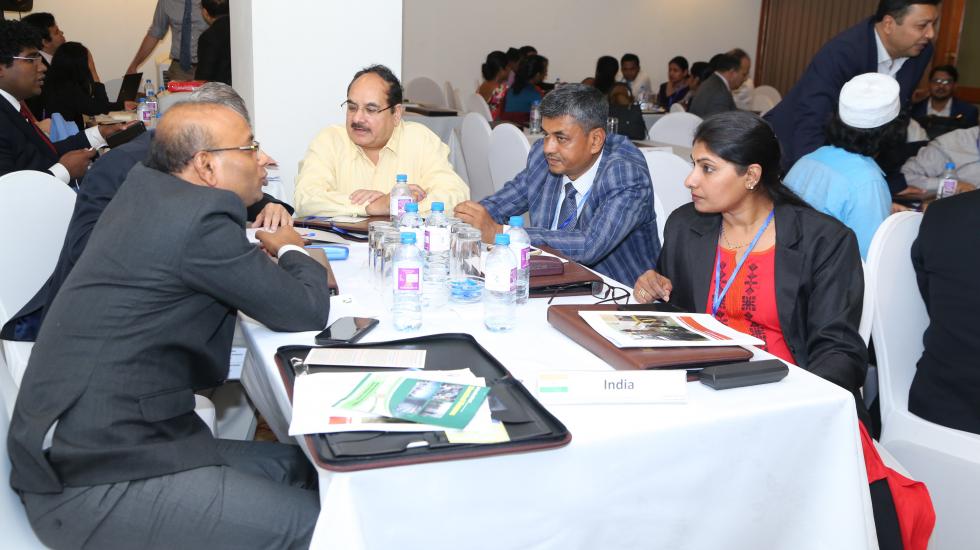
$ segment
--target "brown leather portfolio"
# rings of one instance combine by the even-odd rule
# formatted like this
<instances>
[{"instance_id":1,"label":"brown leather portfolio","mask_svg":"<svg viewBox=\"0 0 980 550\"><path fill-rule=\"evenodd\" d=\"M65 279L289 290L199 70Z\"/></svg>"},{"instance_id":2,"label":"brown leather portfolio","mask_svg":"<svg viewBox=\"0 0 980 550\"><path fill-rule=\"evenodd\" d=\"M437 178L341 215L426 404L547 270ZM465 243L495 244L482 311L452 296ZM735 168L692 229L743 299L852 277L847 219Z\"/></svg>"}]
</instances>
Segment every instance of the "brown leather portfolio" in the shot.
<instances>
[{"instance_id":1,"label":"brown leather portfolio","mask_svg":"<svg viewBox=\"0 0 980 550\"><path fill-rule=\"evenodd\" d=\"M412 113L432 117L458 116L458 112L454 110L445 108L422 104L405 104L404 110L409 113Z\"/></svg>"},{"instance_id":2,"label":"brown leather portfolio","mask_svg":"<svg viewBox=\"0 0 980 550\"><path fill-rule=\"evenodd\" d=\"M338 283L330 264L323 250L315 248L307 248L306 250L311 257L326 268L328 276L328 287L330 291L330 295L335 295L339 294L339 288Z\"/></svg>"},{"instance_id":3,"label":"brown leather portfolio","mask_svg":"<svg viewBox=\"0 0 980 550\"><path fill-rule=\"evenodd\" d=\"M714 347L629 348L619 348L591 328L586 321L581 318L578 311L589 310L616 311L618 306L611 304L599 305L553 305L548 308L547 319L552 326L618 370L627 370L678 367L700 367L723 363L746 361L752 357L752 352L745 348L736 346Z\"/></svg>"},{"instance_id":4,"label":"brown leather portfolio","mask_svg":"<svg viewBox=\"0 0 980 550\"><path fill-rule=\"evenodd\" d=\"M328 217L318 216L308 216L293 219L295 227L303 227L321 230L335 233L343 237L344 239L356 242L363 242L367 241L368 225L371 222L381 220L388 220L389 216L371 216L364 220L355 223L333 222Z\"/></svg>"},{"instance_id":5,"label":"brown leather portfolio","mask_svg":"<svg viewBox=\"0 0 980 550\"><path fill-rule=\"evenodd\" d=\"M555 275L548 275L530 276L529 281L529 297L549 298L555 296L588 295L597 295L601 292L603 283L600 276L574 261L569 260L564 266L563 273ZM567 259L567 258L552 248L545 246L539 246L540 249L551 254Z\"/></svg>"}]
</instances>

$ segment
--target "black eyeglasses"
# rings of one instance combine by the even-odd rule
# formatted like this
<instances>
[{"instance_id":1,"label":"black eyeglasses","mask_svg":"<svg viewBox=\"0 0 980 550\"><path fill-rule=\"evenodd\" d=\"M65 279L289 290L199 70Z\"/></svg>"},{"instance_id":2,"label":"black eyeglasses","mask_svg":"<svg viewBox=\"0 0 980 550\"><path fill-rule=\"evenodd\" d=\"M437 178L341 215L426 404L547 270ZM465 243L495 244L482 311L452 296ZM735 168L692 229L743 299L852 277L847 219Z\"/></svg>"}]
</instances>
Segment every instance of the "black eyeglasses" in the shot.
<instances>
[{"instance_id":1,"label":"black eyeglasses","mask_svg":"<svg viewBox=\"0 0 980 550\"><path fill-rule=\"evenodd\" d=\"M387 110L391 109L396 105L389 105L388 107L382 108L372 104L370 104L362 108L368 117L374 117ZM340 106L345 109L348 114L353 115L357 113L362 107L354 102L348 100L343 102Z\"/></svg>"},{"instance_id":2,"label":"black eyeglasses","mask_svg":"<svg viewBox=\"0 0 980 550\"><path fill-rule=\"evenodd\" d=\"M260 143L253 140L251 145L235 147L229 147L206 149L199 151L204 152L214 153L226 151L249 151L255 153L259 151L260 147Z\"/></svg>"}]
</instances>

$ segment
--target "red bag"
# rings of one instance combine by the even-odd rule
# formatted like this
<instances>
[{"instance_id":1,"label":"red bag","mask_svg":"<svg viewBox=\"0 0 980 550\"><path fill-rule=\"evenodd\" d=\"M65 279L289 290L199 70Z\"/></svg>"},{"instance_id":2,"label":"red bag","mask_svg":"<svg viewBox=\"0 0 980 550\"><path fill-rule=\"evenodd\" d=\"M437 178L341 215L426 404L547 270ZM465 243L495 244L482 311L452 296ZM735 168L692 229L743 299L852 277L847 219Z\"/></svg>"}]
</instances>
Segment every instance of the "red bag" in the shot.
<instances>
[{"instance_id":1,"label":"red bag","mask_svg":"<svg viewBox=\"0 0 980 550\"><path fill-rule=\"evenodd\" d=\"M189 81L170 81L167 85L167 90L170 92L191 92L206 83L205 81L195 80Z\"/></svg>"}]
</instances>

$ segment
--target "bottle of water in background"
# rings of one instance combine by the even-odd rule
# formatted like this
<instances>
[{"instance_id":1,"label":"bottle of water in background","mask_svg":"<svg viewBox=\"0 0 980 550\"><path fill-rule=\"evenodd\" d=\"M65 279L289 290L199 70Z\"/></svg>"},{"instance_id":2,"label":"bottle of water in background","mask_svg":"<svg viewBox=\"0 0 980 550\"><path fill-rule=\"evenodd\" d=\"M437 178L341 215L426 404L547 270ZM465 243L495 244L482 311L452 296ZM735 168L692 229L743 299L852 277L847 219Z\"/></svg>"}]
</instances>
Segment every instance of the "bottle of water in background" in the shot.
<instances>
[{"instance_id":1,"label":"bottle of water in background","mask_svg":"<svg viewBox=\"0 0 980 550\"><path fill-rule=\"evenodd\" d=\"M516 257L517 265L516 296L516 304L526 304L529 296L530 252L531 248L529 236L524 229L524 219L520 216L512 216L509 220L510 229L506 232L510 239L510 248Z\"/></svg>"},{"instance_id":2,"label":"bottle of water in background","mask_svg":"<svg viewBox=\"0 0 980 550\"><path fill-rule=\"evenodd\" d=\"M151 79L146 79L145 84L144 90L144 94L147 99L154 94L155 87L154 89Z\"/></svg>"},{"instance_id":3,"label":"bottle of water in background","mask_svg":"<svg viewBox=\"0 0 980 550\"><path fill-rule=\"evenodd\" d=\"M541 122L540 101L535 100L532 104L530 112L529 125L529 132L532 134L537 134L541 133Z\"/></svg>"},{"instance_id":4,"label":"bottle of water in background","mask_svg":"<svg viewBox=\"0 0 980 550\"><path fill-rule=\"evenodd\" d=\"M148 106L145 98L139 98L136 112L137 114L137 120L141 121L147 128L151 127L153 120L153 115Z\"/></svg>"},{"instance_id":5,"label":"bottle of water in background","mask_svg":"<svg viewBox=\"0 0 980 550\"><path fill-rule=\"evenodd\" d=\"M422 253L416 245L416 235L412 232L402 232L401 237L401 243L396 250L392 262L392 290L393 294L392 309L392 319L395 328L400 331L415 330L421 326L422 320L422 310L421 299L423 279L423 258Z\"/></svg>"},{"instance_id":6,"label":"bottle of water in background","mask_svg":"<svg viewBox=\"0 0 980 550\"><path fill-rule=\"evenodd\" d=\"M159 112L158 99L151 86L148 80L146 99L147 106L151 113L151 116L155 118L156 114Z\"/></svg>"},{"instance_id":7,"label":"bottle of water in background","mask_svg":"<svg viewBox=\"0 0 980 550\"><path fill-rule=\"evenodd\" d=\"M425 223L425 230L424 245L426 262L425 267L423 293L423 305L427 308L435 308L443 306L448 302L449 294L448 280L449 272L449 256L450 234L449 221L444 211L444 202L433 202L430 214Z\"/></svg>"},{"instance_id":8,"label":"bottle of water in background","mask_svg":"<svg viewBox=\"0 0 980 550\"><path fill-rule=\"evenodd\" d=\"M946 162L944 174L937 191L937 198L943 198L951 196L956 193L958 179L954 162Z\"/></svg>"},{"instance_id":9,"label":"bottle of water in background","mask_svg":"<svg viewBox=\"0 0 980 550\"><path fill-rule=\"evenodd\" d=\"M516 320L516 292L517 260L510 248L510 236L505 234L497 234L495 238L495 245L486 260L484 269L486 280L484 290L484 323L488 329L495 332L511 330L515 326Z\"/></svg>"},{"instance_id":10,"label":"bottle of water in background","mask_svg":"<svg viewBox=\"0 0 980 550\"><path fill-rule=\"evenodd\" d=\"M417 247L422 250L424 243L425 231L422 220L418 213L418 203L410 202L404 205L404 212L398 220L397 225L400 232L411 232L415 234L415 242Z\"/></svg>"},{"instance_id":11,"label":"bottle of water in background","mask_svg":"<svg viewBox=\"0 0 980 550\"><path fill-rule=\"evenodd\" d=\"M414 201L408 186L408 179L406 174L396 174L396 184L392 189L390 195L390 216L392 221L397 223L400 217L405 211L405 205Z\"/></svg>"}]
</instances>

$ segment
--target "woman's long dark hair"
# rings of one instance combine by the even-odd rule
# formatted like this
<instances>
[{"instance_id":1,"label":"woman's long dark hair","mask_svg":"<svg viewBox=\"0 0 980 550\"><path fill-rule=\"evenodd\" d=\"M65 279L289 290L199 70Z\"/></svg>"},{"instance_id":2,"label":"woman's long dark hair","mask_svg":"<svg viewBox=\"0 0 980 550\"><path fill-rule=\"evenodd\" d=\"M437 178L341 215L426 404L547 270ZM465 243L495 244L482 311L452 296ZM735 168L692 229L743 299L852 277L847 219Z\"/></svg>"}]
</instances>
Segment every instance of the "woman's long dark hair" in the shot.
<instances>
[{"instance_id":1,"label":"woman's long dark hair","mask_svg":"<svg viewBox=\"0 0 980 550\"><path fill-rule=\"evenodd\" d=\"M493 51L488 54L485 63L482 64L481 71L484 80L488 81L495 80L500 71L506 68L507 60L506 54L500 51Z\"/></svg>"},{"instance_id":2,"label":"woman's long dark hair","mask_svg":"<svg viewBox=\"0 0 980 550\"><path fill-rule=\"evenodd\" d=\"M548 61L545 57L537 55L531 55L522 59L519 64L515 74L515 78L511 88L515 94L521 92L530 82L533 77L538 74L546 71Z\"/></svg>"},{"instance_id":3,"label":"woman's long dark hair","mask_svg":"<svg viewBox=\"0 0 980 550\"><path fill-rule=\"evenodd\" d=\"M829 122L825 132L829 144L852 153L874 158L882 151L895 147L899 147L905 141L908 124L908 116L904 112L888 123L876 128L866 129L856 128L848 125L840 119L839 113L835 113L834 118Z\"/></svg>"},{"instance_id":4,"label":"woman's long dark hair","mask_svg":"<svg viewBox=\"0 0 980 550\"><path fill-rule=\"evenodd\" d=\"M89 68L88 59L88 49L79 42L66 42L57 49L45 78L45 87L57 88L67 84L76 84L82 87L85 91L90 93L95 80Z\"/></svg>"},{"instance_id":5,"label":"woman's long dark hair","mask_svg":"<svg viewBox=\"0 0 980 550\"><path fill-rule=\"evenodd\" d=\"M782 183L780 176L780 167L781 155L779 143L771 127L758 115L745 111L729 111L708 117L696 129L694 143L701 142L716 155L736 166L736 170L739 175L744 175L749 165L756 164L761 165L762 173L759 183L775 205L786 204L797 206L809 207L809 205Z\"/></svg>"},{"instance_id":6,"label":"woman's long dark hair","mask_svg":"<svg viewBox=\"0 0 980 550\"><path fill-rule=\"evenodd\" d=\"M601 56L597 61L594 79L594 86L604 94L608 94L611 90L616 80L616 76L619 70L619 63L614 57L608 56Z\"/></svg>"}]
</instances>

